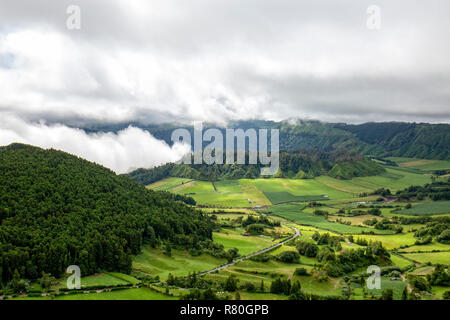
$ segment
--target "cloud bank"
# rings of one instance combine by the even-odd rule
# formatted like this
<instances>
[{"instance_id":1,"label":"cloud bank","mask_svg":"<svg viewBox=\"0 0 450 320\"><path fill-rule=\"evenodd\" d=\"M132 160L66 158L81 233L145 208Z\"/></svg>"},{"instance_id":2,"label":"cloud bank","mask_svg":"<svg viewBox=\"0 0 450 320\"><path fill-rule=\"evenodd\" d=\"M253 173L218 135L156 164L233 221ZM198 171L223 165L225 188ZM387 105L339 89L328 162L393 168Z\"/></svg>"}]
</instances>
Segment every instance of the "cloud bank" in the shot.
<instances>
[{"instance_id":1,"label":"cloud bank","mask_svg":"<svg viewBox=\"0 0 450 320\"><path fill-rule=\"evenodd\" d=\"M0 111L14 112L22 118L52 120L64 122L74 118L100 122L139 121L143 122L184 121L223 121L254 118L276 120L296 117L332 121L360 122L390 120L450 122L450 46L448 40L450 2L444 0L422 1L402 0L396 1L380 0L375 2L381 8L381 29L376 31L366 28L367 10L372 1L337 0L300 1L278 0L195 0L187 1L165 0L120 0L76 1L81 10L81 30L68 30L66 26L67 8L73 1L17 0L0 4Z\"/></svg>"},{"instance_id":2,"label":"cloud bank","mask_svg":"<svg viewBox=\"0 0 450 320\"><path fill-rule=\"evenodd\" d=\"M314 119L332 122L405 121L450 123L450 63L449 20L450 4L449 0L376 0L326 0L304 1L280 0L132 0L58 0L0 1L0 143L5 144L15 140L62 149L101 163L121 173L135 166L148 166L179 156L179 150L169 148L138 129L130 128L118 134L87 135L83 132L64 126L70 124L136 122L147 123L208 121L222 124L232 120L258 119L277 120L292 118ZM374 3L381 8L381 29L376 31L367 29L367 8ZM68 6L74 4L81 8L81 30L69 30L66 25ZM11 116L17 120L5 120Z\"/></svg>"},{"instance_id":3,"label":"cloud bank","mask_svg":"<svg viewBox=\"0 0 450 320\"><path fill-rule=\"evenodd\" d=\"M117 173L125 173L137 168L148 168L169 162L173 162L181 159L183 155L190 151L190 146L176 143L171 147L164 142L155 138L146 131L131 126L117 133L106 133L88 134L82 130L72 128L62 125L31 124L14 117L8 117L3 120L0 130L0 145L7 145L14 142L29 144L45 148L55 148L81 157L90 161L98 163L111 169Z\"/></svg>"}]
</instances>

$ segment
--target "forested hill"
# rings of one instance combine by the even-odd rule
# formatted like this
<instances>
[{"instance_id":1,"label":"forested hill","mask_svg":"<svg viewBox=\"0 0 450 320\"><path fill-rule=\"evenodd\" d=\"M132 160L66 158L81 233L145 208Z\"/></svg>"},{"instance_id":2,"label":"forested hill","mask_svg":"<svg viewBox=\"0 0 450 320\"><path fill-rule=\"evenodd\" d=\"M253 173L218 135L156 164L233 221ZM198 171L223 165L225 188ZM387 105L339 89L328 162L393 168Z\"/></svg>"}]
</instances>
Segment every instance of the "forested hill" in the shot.
<instances>
[{"instance_id":1,"label":"forested hill","mask_svg":"<svg viewBox=\"0 0 450 320\"><path fill-rule=\"evenodd\" d=\"M54 150L47 150L19 144L14 144L0 148L0 282L6 283L17 269L23 278L34 279L40 277L43 270L59 277L68 266L74 264L80 266L83 276L102 270L113 270L125 272L131 270L131 255L139 252L144 241L153 244L162 241L169 241L175 245L189 247L201 241L212 237L212 228L210 220L201 213L174 199L171 195L151 191L125 177L117 175L103 167L63 152Z\"/></svg>"},{"instance_id":2,"label":"forested hill","mask_svg":"<svg viewBox=\"0 0 450 320\"><path fill-rule=\"evenodd\" d=\"M385 171L384 168L369 160L365 160L362 156L345 150L339 150L331 152L326 152L310 150L292 152L281 152L279 158L279 171L272 177L279 178L295 178L299 179L308 178L312 178L322 175L327 175L341 179L350 179L354 177L377 175ZM150 169L138 169L126 175L128 177L142 184L147 185L167 177L180 177L201 180L215 181L219 180L248 179L260 178L261 166L258 164L253 165L245 164L215 164L211 165L203 164L191 164L193 165L168 163L164 165Z\"/></svg>"},{"instance_id":3,"label":"forested hill","mask_svg":"<svg viewBox=\"0 0 450 320\"><path fill-rule=\"evenodd\" d=\"M446 160L450 160L450 124L409 123L395 122L383 122L379 123L371 122L358 125L351 125L340 123L325 123L317 121L304 121L300 120L277 122L256 120L258 121L240 121L227 124L228 128L256 129L261 128L276 128L280 130L280 149L288 150L310 149L324 151L331 151L344 148L366 155L381 156L391 156ZM137 123L124 123L111 125L93 125L83 128L88 132L111 131L116 132L131 125L147 130L157 138L171 144L171 135L174 129L183 127L192 131L192 127L176 124L166 124L144 125ZM216 126L204 124L204 128Z\"/></svg>"}]
</instances>

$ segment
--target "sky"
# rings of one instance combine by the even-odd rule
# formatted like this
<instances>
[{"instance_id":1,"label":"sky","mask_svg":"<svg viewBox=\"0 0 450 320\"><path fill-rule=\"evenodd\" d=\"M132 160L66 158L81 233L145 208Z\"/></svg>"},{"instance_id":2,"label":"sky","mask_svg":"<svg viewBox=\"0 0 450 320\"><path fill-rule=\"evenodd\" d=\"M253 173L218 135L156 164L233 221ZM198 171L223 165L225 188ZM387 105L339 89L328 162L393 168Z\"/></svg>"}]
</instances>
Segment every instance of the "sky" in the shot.
<instances>
[{"instance_id":1,"label":"sky","mask_svg":"<svg viewBox=\"0 0 450 320\"><path fill-rule=\"evenodd\" d=\"M446 0L415 1L411 0L325 0L305 1L283 0L52 0L14 1L0 0L0 145L23 142L46 147L54 147L79 155L107 166L120 173L142 166L148 167L178 158L184 149L179 145L170 147L138 128L131 127L116 134L110 133L92 135L66 125L98 123L133 122L149 123L206 121L224 124L228 121L250 119L282 120L291 118L312 119L330 122L361 123L371 121L394 121L450 123L450 18L450 2ZM74 5L80 10L79 21L68 8ZM68 28L68 22L80 21L79 29ZM375 5L380 11L376 16L368 8ZM374 18L380 28L372 29L370 23Z\"/></svg>"}]
</instances>

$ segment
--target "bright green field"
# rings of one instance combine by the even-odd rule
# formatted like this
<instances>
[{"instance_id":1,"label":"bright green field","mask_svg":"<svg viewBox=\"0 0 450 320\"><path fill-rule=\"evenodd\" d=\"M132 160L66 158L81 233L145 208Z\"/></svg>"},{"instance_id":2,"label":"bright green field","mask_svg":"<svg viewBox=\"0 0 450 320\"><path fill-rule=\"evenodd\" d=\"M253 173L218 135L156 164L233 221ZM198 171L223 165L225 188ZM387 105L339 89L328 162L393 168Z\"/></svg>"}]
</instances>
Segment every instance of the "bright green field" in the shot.
<instances>
[{"instance_id":1,"label":"bright green field","mask_svg":"<svg viewBox=\"0 0 450 320\"><path fill-rule=\"evenodd\" d=\"M450 246L445 244L434 241L433 242L425 245L416 245L406 248L399 250L402 252L410 252L427 251L431 251L435 250L439 251L450 250Z\"/></svg>"},{"instance_id":2,"label":"bright green field","mask_svg":"<svg viewBox=\"0 0 450 320\"><path fill-rule=\"evenodd\" d=\"M429 202L417 204L413 205L412 208L408 209L401 210L394 212L399 214L408 215L423 216L432 215L445 214L450 213L450 201L432 201L434 202Z\"/></svg>"},{"instance_id":3,"label":"bright green field","mask_svg":"<svg viewBox=\"0 0 450 320\"><path fill-rule=\"evenodd\" d=\"M214 183L207 181L193 181L181 188L174 190L177 193L191 196L200 204L204 204L231 207L251 207L252 205L245 196L240 186L238 181L232 181L231 183L219 182ZM214 187L215 184L216 190Z\"/></svg>"},{"instance_id":4,"label":"bright green field","mask_svg":"<svg viewBox=\"0 0 450 320\"><path fill-rule=\"evenodd\" d=\"M167 191L175 187L179 186L192 180L193 179L181 178L174 177L170 177L156 182L146 187L158 191Z\"/></svg>"},{"instance_id":5,"label":"bright green field","mask_svg":"<svg viewBox=\"0 0 450 320\"><path fill-rule=\"evenodd\" d=\"M81 286L98 286L102 285L103 286L107 286L122 285L129 284L129 282L111 275L107 274L97 274L99 275L94 275L86 277L81 278Z\"/></svg>"},{"instance_id":6,"label":"bright green field","mask_svg":"<svg viewBox=\"0 0 450 320\"><path fill-rule=\"evenodd\" d=\"M332 222L328 221L322 216L318 216L306 210L303 210L305 206L303 205L289 204L273 206L265 212L278 215L282 217L300 224L309 225L319 228L337 232L342 233L360 233L363 231L373 231L376 233L392 233L387 230L377 230L372 228L353 226L346 225Z\"/></svg>"},{"instance_id":7,"label":"bright green field","mask_svg":"<svg viewBox=\"0 0 450 320\"><path fill-rule=\"evenodd\" d=\"M242 236L243 229L238 229L239 231L224 229L222 229L220 233L214 232L213 237L214 242L220 243L224 246L226 250L233 248L238 248L241 255L245 255L273 245L274 243L272 238L260 236Z\"/></svg>"},{"instance_id":8,"label":"bright green field","mask_svg":"<svg viewBox=\"0 0 450 320\"><path fill-rule=\"evenodd\" d=\"M264 192L264 195L269 199L272 204L278 204L290 202L298 202L315 201L328 200L327 196L318 195L300 196L291 194L291 193L283 191L284 192Z\"/></svg>"},{"instance_id":9,"label":"bright green field","mask_svg":"<svg viewBox=\"0 0 450 320\"><path fill-rule=\"evenodd\" d=\"M134 270L140 271L148 274L154 277L157 275L163 280L167 279L169 272L176 276L186 275L190 272L196 271L197 272L208 270L213 268L226 262L225 259L220 259L204 254L195 257L190 256L186 251L172 250L172 257L165 256L161 250L145 247L142 252L142 253L134 257L132 266Z\"/></svg>"},{"instance_id":10,"label":"bright green field","mask_svg":"<svg viewBox=\"0 0 450 320\"><path fill-rule=\"evenodd\" d=\"M394 300L400 300L402 295L402 293L406 285L403 281L399 280L395 280L393 281L389 279L382 277L381 280L381 289L368 289L368 291L369 295L380 296L381 296L382 291L386 289L393 289L394 295Z\"/></svg>"},{"instance_id":11,"label":"bright green field","mask_svg":"<svg viewBox=\"0 0 450 320\"><path fill-rule=\"evenodd\" d=\"M414 185L421 185L432 182L429 175L420 174L397 169L386 168L386 172L378 176L360 177L354 178L350 180L340 180L325 176L318 177L315 180L335 189L350 193L357 194L364 192L370 192L383 187L388 188L392 191L396 191Z\"/></svg>"},{"instance_id":12,"label":"bright green field","mask_svg":"<svg viewBox=\"0 0 450 320\"><path fill-rule=\"evenodd\" d=\"M395 169L387 168L387 172L378 176L360 177L349 180L340 180L325 176L318 177L314 179L246 179L213 182L205 181L193 181L189 179L175 178L168 178L148 186L156 190L166 190L181 194L192 196L199 204L226 207L239 207L243 208L257 206L263 206L294 201L300 201L323 200L315 197L324 195L331 200L356 199L360 193L368 193L382 187L388 188L394 191L405 188L411 185L422 185L431 181L430 176L407 171L402 168Z\"/></svg>"},{"instance_id":13,"label":"bright green field","mask_svg":"<svg viewBox=\"0 0 450 320\"><path fill-rule=\"evenodd\" d=\"M126 285L131 283L134 284L138 283L140 281L133 277L128 275L116 272L109 272L107 273L101 273L81 278L81 287L102 286L107 287L111 286ZM66 287L66 279L62 279L58 284L52 288L59 288Z\"/></svg>"},{"instance_id":14,"label":"bright green field","mask_svg":"<svg viewBox=\"0 0 450 320\"><path fill-rule=\"evenodd\" d=\"M224 280L230 275L235 275L240 281L240 283L247 282L251 282L258 287L262 279L265 285L266 290L270 289L270 284L276 275L282 275L291 279L300 281L303 290L308 293L312 293L322 295L340 295L340 287L339 280L331 278L327 281L319 281L315 276L294 276L293 274L296 268L304 266L310 273L313 268L309 265L301 264L305 257L301 256L299 264L286 264L278 261L272 260L264 263L247 260L243 261L232 267L219 272L218 274L212 274L207 277ZM311 258L316 263L318 262Z\"/></svg>"},{"instance_id":15,"label":"bright green field","mask_svg":"<svg viewBox=\"0 0 450 320\"><path fill-rule=\"evenodd\" d=\"M405 245L412 245L415 243L416 239L412 233L401 233L403 234L383 235L361 235L355 236L355 240L358 238L363 238L369 241L377 241L381 242L386 249L390 250Z\"/></svg>"},{"instance_id":16,"label":"bright green field","mask_svg":"<svg viewBox=\"0 0 450 320\"><path fill-rule=\"evenodd\" d=\"M410 265L414 263L397 255L393 254L391 254L390 258L393 264L394 265L398 266L402 268Z\"/></svg>"},{"instance_id":17,"label":"bright green field","mask_svg":"<svg viewBox=\"0 0 450 320\"><path fill-rule=\"evenodd\" d=\"M420 263L425 263L430 262L434 264L440 263L441 264L446 264L450 265L450 252L433 252L431 253L413 253L403 254L404 256Z\"/></svg>"},{"instance_id":18,"label":"bright green field","mask_svg":"<svg viewBox=\"0 0 450 320\"><path fill-rule=\"evenodd\" d=\"M94 293L72 294L58 296L54 299L61 300L175 300L179 298L173 297L162 294L154 291L147 288L133 288L131 289L126 289L114 291L106 292Z\"/></svg>"},{"instance_id":19,"label":"bright green field","mask_svg":"<svg viewBox=\"0 0 450 320\"><path fill-rule=\"evenodd\" d=\"M395 162L403 167L409 167L418 169L426 171L441 170L450 169L450 161L436 160L431 160L411 158L399 157L390 157L386 159L388 159Z\"/></svg>"},{"instance_id":20,"label":"bright green field","mask_svg":"<svg viewBox=\"0 0 450 320\"><path fill-rule=\"evenodd\" d=\"M387 168L386 170L387 172L381 175L368 177L359 177L349 180L353 185L368 189L375 190L383 187L395 191L403 189L408 187L412 185L423 185L431 182L430 176L426 175L408 172L395 169Z\"/></svg>"},{"instance_id":21,"label":"bright green field","mask_svg":"<svg viewBox=\"0 0 450 320\"><path fill-rule=\"evenodd\" d=\"M340 191L321 183L315 179L253 179L255 180L250 180L260 191L265 192L288 192L293 195L300 196L308 196L327 195L329 199L342 199L351 198L354 196L349 193Z\"/></svg>"}]
</instances>

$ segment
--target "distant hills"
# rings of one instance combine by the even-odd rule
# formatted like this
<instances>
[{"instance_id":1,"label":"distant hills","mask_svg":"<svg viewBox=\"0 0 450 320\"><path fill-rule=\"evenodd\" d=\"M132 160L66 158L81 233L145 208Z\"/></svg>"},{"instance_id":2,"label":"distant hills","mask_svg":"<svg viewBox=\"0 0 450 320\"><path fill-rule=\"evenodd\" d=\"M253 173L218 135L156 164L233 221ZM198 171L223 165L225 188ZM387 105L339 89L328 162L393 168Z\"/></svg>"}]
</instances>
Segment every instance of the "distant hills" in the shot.
<instances>
[{"instance_id":1,"label":"distant hills","mask_svg":"<svg viewBox=\"0 0 450 320\"><path fill-rule=\"evenodd\" d=\"M309 149L329 152L341 149L351 150L361 154L384 157L391 156L443 160L450 160L450 124L438 124L391 122L371 122L355 125L340 123L325 123L317 121L310 121L296 120L277 122L256 120L254 121L240 121L230 123L227 128L253 128L276 128L280 130L280 148L288 151ZM141 128L148 131L157 138L165 141L170 145L172 131L177 128L185 128L193 132L193 127L177 124L166 124L144 125L137 123L123 123L111 125L93 125L82 128L89 132L110 131L116 132L131 125ZM205 128L217 126L209 124L204 124Z\"/></svg>"},{"instance_id":2,"label":"distant hills","mask_svg":"<svg viewBox=\"0 0 450 320\"><path fill-rule=\"evenodd\" d=\"M272 177L277 178L295 178L299 179L312 178L322 175L328 175L340 179L349 179L356 177L375 175L379 174L385 171L383 167L354 153L343 150L329 152L307 150L303 151L280 152L280 166L278 172ZM161 166L149 169L138 169L125 175L137 182L147 185L167 177L178 177L209 181L259 178L261 165L215 164L211 165L203 164L191 164L193 165L169 163Z\"/></svg>"}]
</instances>

